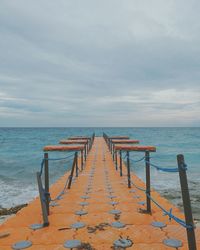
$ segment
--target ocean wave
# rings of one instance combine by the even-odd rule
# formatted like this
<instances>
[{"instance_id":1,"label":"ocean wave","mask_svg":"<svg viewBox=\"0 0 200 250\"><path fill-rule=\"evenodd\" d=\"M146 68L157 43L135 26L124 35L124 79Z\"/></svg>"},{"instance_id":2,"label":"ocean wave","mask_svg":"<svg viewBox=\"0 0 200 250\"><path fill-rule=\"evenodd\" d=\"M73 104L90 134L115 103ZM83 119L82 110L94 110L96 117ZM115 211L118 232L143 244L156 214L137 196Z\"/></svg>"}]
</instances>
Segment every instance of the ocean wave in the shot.
<instances>
[{"instance_id":1,"label":"ocean wave","mask_svg":"<svg viewBox=\"0 0 200 250\"><path fill-rule=\"evenodd\" d=\"M24 184L17 182L8 183L5 181L0 180L0 187L1 185L0 194L0 206L5 208L9 208L17 205L26 203L30 201L36 197L37 195L38 197L38 190L36 185L29 185L25 186Z\"/></svg>"}]
</instances>

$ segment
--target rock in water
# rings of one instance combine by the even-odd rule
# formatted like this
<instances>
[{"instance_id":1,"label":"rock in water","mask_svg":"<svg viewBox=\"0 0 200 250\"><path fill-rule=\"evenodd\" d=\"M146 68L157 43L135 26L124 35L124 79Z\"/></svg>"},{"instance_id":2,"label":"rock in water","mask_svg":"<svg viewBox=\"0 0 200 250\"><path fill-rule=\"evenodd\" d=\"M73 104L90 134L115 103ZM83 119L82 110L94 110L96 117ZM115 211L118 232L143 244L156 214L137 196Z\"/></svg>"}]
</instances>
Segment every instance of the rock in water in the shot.
<instances>
[{"instance_id":1,"label":"rock in water","mask_svg":"<svg viewBox=\"0 0 200 250\"><path fill-rule=\"evenodd\" d=\"M15 214L20 210L28 205L29 204L20 204L22 205L18 205L14 207L8 208L0 208L0 216L7 215Z\"/></svg>"}]
</instances>

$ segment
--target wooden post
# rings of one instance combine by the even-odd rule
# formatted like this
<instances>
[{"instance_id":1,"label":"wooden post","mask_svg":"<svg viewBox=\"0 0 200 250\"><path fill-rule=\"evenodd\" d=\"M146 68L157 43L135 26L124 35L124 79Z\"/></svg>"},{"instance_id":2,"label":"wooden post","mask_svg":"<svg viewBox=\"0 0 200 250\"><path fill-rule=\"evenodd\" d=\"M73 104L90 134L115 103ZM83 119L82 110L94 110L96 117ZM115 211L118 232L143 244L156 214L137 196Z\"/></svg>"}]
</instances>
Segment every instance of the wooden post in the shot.
<instances>
[{"instance_id":1,"label":"wooden post","mask_svg":"<svg viewBox=\"0 0 200 250\"><path fill-rule=\"evenodd\" d=\"M185 164L184 160L184 156L181 154L179 155L177 155L177 159L179 172L180 183L181 187L182 197L184 210L186 225L188 225L192 227L190 228L186 228L187 232L188 244L188 249L191 250L196 250L196 243L194 225L192 213L190 198L188 186Z\"/></svg>"},{"instance_id":2,"label":"wooden post","mask_svg":"<svg viewBox=\"0 0 200 250\"><path fill-rule=\"evenodd\" d=\"M127 172L128 184L128 188L131 188L131 181L130 168L130 162L129 155L129 151L127 151Z\"/></svg>"},{"instance_id":3,"label":"wooden post","mask_svg":"<svg viewBox=\"0 0 200 250\"><path fill-rule=\"evenodd\" d=\"M47 213L49 216L49 205L50 201L49 186L49 170L48 157L48 153L44 153L44 170L45 174L44 177L45 181L44 179L45 183L45 199L46 203Z\"/></svg>"},{"instance_id":4,"label":"wooden post","mask_svg":"<svg viewBox=\"0 0 200 250\"><path fill-rule=\"evenodd\" d=\"M124 175L122 173L122 151L120 149L120 176Z\"/></svg>"},{"instance_id":5,"label":"wooden post","mask_svg":"<svg viewBox=\"0 0 200 250\"><path fill-rule=\"evenodd\" d=\"M146 151L145 154L146 170L146 201L147 211L145 212L150 213L151 213L151 201L150 197L149 197L151 193L150 180L150 158L149 151Z\"/></svg>"}]
</instances>

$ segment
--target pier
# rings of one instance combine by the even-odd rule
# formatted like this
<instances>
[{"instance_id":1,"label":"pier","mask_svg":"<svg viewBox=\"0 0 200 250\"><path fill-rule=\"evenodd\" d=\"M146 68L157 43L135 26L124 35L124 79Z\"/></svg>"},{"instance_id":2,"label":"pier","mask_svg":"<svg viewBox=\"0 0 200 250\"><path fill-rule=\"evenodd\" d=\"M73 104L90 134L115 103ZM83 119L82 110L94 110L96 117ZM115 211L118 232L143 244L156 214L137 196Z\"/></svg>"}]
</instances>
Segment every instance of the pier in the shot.
<instances>
[{"instance_id":1,"label":"pier","mask_svg":"<svg viewBox=\"0 0 200 250\"><path fill-rule=\"evenodd\" d=\"M130 139L126 136L117 136L109 137L105 134L101 137L76 136L65 139L61 139L58 145L49 145L44 147L44 158L37 176L39 191L39 197L33 200L30 204L0 226L0 250L17 249L44 250L79 249L98 250L121 249L146 250L168 250L172 249L189 250L200 249L200 229L194 225L190 207L186 204L184 213L151 188L150 173L150 154L156 154L156 147L149 145L140 145L138 140ZM72 153L72 167L55 183L49 187L49 162L57 159L51 159L51 151ZM144 182L131 171L129 153L133 151L141 152L145 165L146 181ZM183 186L183 203L188 202L186 181L184 159L179 156L177 170L180 175L180 181Z\"/></svg>"}]
</instances>

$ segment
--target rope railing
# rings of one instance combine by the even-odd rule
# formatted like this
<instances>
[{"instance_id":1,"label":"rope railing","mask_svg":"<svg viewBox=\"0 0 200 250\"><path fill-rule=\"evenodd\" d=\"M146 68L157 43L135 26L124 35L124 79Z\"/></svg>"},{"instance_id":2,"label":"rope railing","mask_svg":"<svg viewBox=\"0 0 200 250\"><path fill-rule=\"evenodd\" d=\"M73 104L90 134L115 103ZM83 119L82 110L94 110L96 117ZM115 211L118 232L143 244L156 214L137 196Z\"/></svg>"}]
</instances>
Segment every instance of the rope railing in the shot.
<instances>
[{"instance_id":1,"label":"rope railing","mask_svg":"<svg viewBox=\"0 0 200 250\"><path fill-rule=\"evenodd\" d=\"M65 192L67 188L67 186L69 182L70 177L69 175L62 190L56 197L57 198L51 199L50 200L50 201L54 201L59 200L62 195L66 193Z\"/></svg>"},{"instance_id":2,"label":"rope railing","mask_svg":"<svg viewBox=\"0 0 200 250\"><path fill-rule=\"evenodd\" d=\"M73 154L71 154L65 157L55 158L43 158L41 163L40 176L42 175L44 166L45 160L52 161L57 161L66 160L74 156L74 152ZM71 162L69 161L71 160L67 161L67 162Z\"/></svg>"},{"instance_id":3,"label":"rope railing","mask_svg":"<svg viewBox=\"0 0 200 250\"><path fill-rule=\"evenodd\" d=\"M151 196L147 194L147 195L155 205L161 209L164 213L164 215L168 215L169 216L169 220L173 219L175 221L182 226L188 229L194 229L195 227L196 226L189 224L185 224L187 223L183 220L172 214L172 208L168 211L164 208Z\"/></svg>"},{"instance_id":4,"label":"rope railing","mask_svg":"<svg viewBox=\"0 0 200 250\"><path fill-rule=\"evenodd\" d=\"M177 168L170 168L158 166L157 164L154 164L149 161L145 160L145 156L137 160L135 160L131 158L130 159L131 162L135 163L140 162L144 160L144 162L149 163L149 165L160 171L166 172L173 173L179 172L179 169ZM185 165L186 170L187 170L187 166Z\"/></svg>"},{"instance_id":5,"label":"rope railing","mask_svg":"<svg viewBox=\"0 0 200 250\"><path fill-rule=\"evenodd\" d=\"M130 158L131 161L135 163L143 161L145 158L145 156L141 158L136 160L134 159L132 159Z\"/></svg>"},{"instance_id":6,"label":"rope railing","mask_svg":"<svg viewBox=\"0 0 200 250\"><path fill-rule=\"evenodd\" d=\"M62 195L66 193L65 192L69 183L70 179L74 177L72 175L71 177L71 173L68 177L62 190L56 197L55 199L51 199L50 201L54 201L59 200ZM47 158L47 160L57 161L58 160L64 160L71 158L71 157L75 155L73 154L70 155L65 157L57 158ZM95 133L93 133L91 141L90 150L92 146L92 145L94 141L95 135ZM77 172L78 170L78 173L82 172L82 169L79 168L77 164L76 169ZM70 161L68 160L67 162L70 162L72 160L70 159ZM43 160L45 160L44 158ZM76 179L76 176L75 177Z\"/></svg>"},{"instance_id":7,"label":"rope railing","mask_svg":"<svg viewBox=\"0 0 200 250\"><path fill-rule=\"evenodd\" d=\"M173 219L175 221L181 225L186 228L193 229L191 228L196 228L192 225L187 225L185 221L172 214L172 208L168 211L155 200L152 196L147 193L146 189L142 188L137 185L131 180L132 185L139 190L143 192L150 198L152 202L164 212L164 215L168 215L169 216L169 220Z\"/></svg>"},{"instance_id":8,"label":"rope railing","mask_svg":"<svg viewBox=\"0 0 200 250\"><path fill-rule=\"evenodd\" d=\"M127 156L127 153L123 156L122 157L123 161Z\"/></svg>"},{"instance_id":9,"label":"rope railing","mask_svg":"<svg viewBox=\"0 0 200 250\"><path fill-rule=\"evenodd\" d=\"M66 156L65 157L53 158L48 157L48 153L44 153L44 157L42 160L40 168L40 172L37 172L37 176L38 186L40 198L41 205L43 218L43 226L48 226L49 224L48 218L49 212L49 208L50 202L54 202L60 199L61 196L65 193L66 189L71 187L71 183L70 180L72 181L75 166L77 169L78 167L78 151L74 153ZM60 161L71 162L74 158L72 168L73 170L66 180L66 181L63 188L59 193L53 200L51 197L51 195L49 191L49 161ZM43 186L42 179L42 175L44 171L44 188Z\"/></svg>"},{"instance_id":10,"label":"rope railing","mask_svg":"<svg viewBox=\"0 0 200 250\"><path fill-rule=\"evenodd\" d=\"M168 216L170 220L174 219L173 220L185 228L187 233L188 245L188 250L196 250L195 227L192 214L191 203L190 199L186 172L187 170L187 166L185 163L183 155L177 155L177 163L178 167L171 167L173 168L158 166L157 164L151 163L150 150L144 151L146 155L139 159L135 159L131 158L129 154L131 150L127 150L122 148L117 151L111 151L112 156L113 154L113 159L115 159L116 170L118 170L118 158L120 159L119 162L120 176L122 176L122 162L126 157L127 180L128 188L131 188L131 184L139 190L145 193L146 197L146 210L143 211L146 213L151 213L151 202L152 202L165 213L163 214ZM157 201L151 196L150 172L150 167L152 167L159 171L170 173L179 173L180 184L181 188L183 202L185 221L179 218L172 213L172 208L168 211ZM136 163L144 161L146 172L146 188L140 187L131 180L130 162ZM112 144L110 145L107 141L107 144L110 149L112 148ZM122 155L122 152L126 152L125 156ZM132 149L132 151L137 151L137 149ZM110 137L106 136L105 140ZM119 155L117 155L119 151Z\"/></svg>"},{"instance_id":11,"label":"rope railing","mask_svg":"<svg viewBox=\"0 0 200 250\"><path fill-rule=\"evenodd\" d=\"M146 193L146 189L145 189L141 187L140 187L137 185L132 181L131 180L131 184L137 188L137 189Z\"/></svg>"},{"instance_id":12,"label":"rope railing","mask_svg":"<svg viewBox=\"0 0 200 250\"><path fill-rule=\"evenodd\" d=\"M57 161L58 160L65 160L71 158L73 155L74 157L74 159L77 158L76 161L76 174L81 172L82 171L78 166L78 152L76 157L76 154L76 152L75 154L71 154L71 155L67 157L55 158L47 158L47 160ZM69 183L69 181L72 177L73 179L73 174L71 177L71 174L70 174L67 179L61 192L57 195L55 199L52 200L51 198L50 201L54 201L57 200L64 194L67 187ZM66 162L71 162L72 159L71 159ZM75 178L78 177L77 175Z\"/></svg>"},{"instance_id":13,"label":"rope railing","mask_svg":"<svg viewBox=\"0 0 200 250\"><path fill-rule=\"evenodd\" d=\"M92 147L95 138L95 134L93 133L87 144L85 147L84 151L85 157L84 157L83 152L83 150L74 151L73 153L68 155L64 157L53 158L49 157L47 152L44 153L44 157L40 165L40 170L37 174L37 178L39 193L42 211L43 221L43 225L41 226L48 226L49 224L48 218L49 212L49 208L50 202L56 201L60 199L63 194L65 194L66 190L71 188L73 177L77 178L84 167L84 159L85 159L86 162L87 155L90 150ZM66 180L62 189L55 198L52 199L49 190L49 161L65 161L65 163L71 162L73 160L71 171L69 175ZM43 188L42 178L43 172L44 174L44 186ZM79 160L80 158L81 170L79 167ZM87 146L88 147L86 151L86 147Z\"/></svg>"},{"instance_id":14,"label":"rope railing","mask_svg":"<svg viewBox=\"0 0 200 250\"><path fill-rule=\"evenodd\" d=\"M150 162L145 160L146 163L149 163L149 165L160 171L172 173L179 172L179 169L177 168L169 168L161 167L152 163L150 163Z\"/></svg>"}]
</instances>

